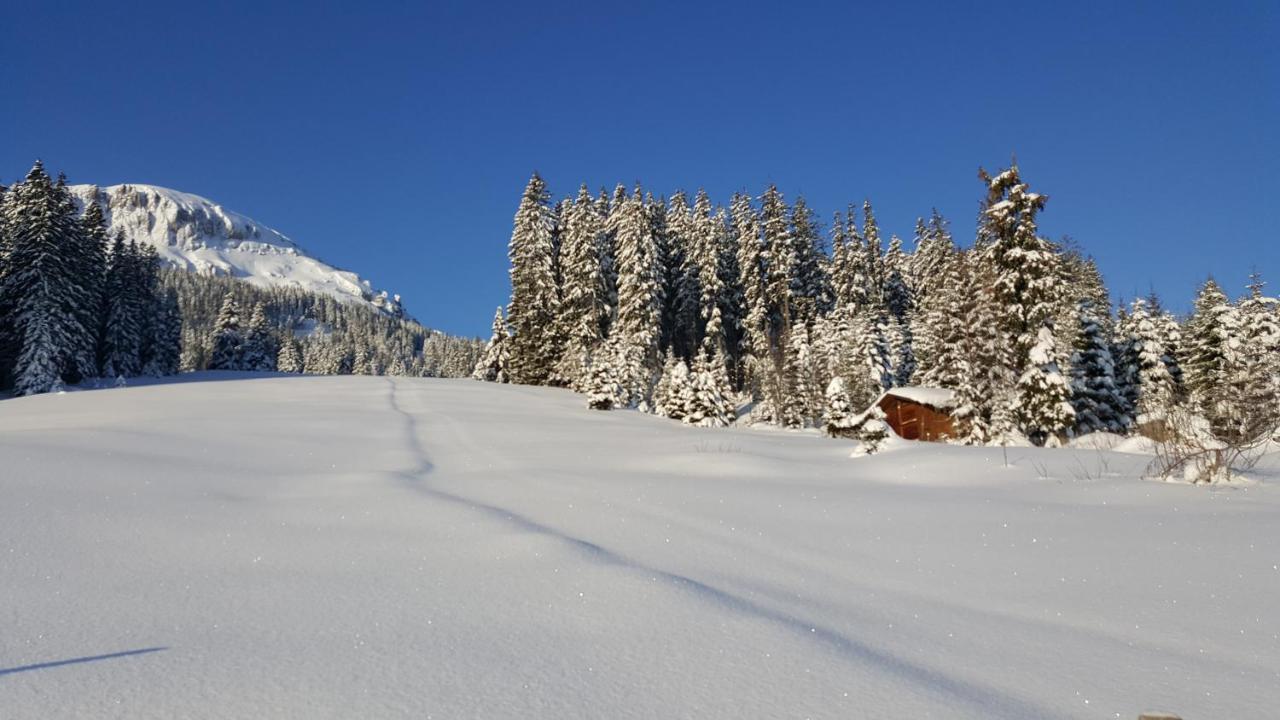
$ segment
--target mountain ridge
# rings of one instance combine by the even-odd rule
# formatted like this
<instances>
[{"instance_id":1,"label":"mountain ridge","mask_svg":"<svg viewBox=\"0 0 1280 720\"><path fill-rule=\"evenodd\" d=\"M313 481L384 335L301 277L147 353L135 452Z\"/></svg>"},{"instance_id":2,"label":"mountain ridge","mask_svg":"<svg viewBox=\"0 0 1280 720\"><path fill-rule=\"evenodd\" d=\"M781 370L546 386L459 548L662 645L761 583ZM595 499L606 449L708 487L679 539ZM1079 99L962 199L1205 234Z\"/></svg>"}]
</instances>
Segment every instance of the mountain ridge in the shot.
<instances>
[{"instance_id":1,"label":"mountain ridge","mask_svg":"<svg viewBox=\"0 0 1280 720\"><path fill-rule=\"evenodd\" d=\"M67 186L80 207L95 199L101 206L111 235L122 230L127 238L154 246L165 265L196 273L231 276L262 287L295 287L329 296L346 303L363 303L380 312L396 317L407 317L399 295L375 289L371 282L354 272L338 268L307 253L297 242L275 229L199 195L149 184L128 183L105 186L85 184Z\"/></svg>"}]
</instances>

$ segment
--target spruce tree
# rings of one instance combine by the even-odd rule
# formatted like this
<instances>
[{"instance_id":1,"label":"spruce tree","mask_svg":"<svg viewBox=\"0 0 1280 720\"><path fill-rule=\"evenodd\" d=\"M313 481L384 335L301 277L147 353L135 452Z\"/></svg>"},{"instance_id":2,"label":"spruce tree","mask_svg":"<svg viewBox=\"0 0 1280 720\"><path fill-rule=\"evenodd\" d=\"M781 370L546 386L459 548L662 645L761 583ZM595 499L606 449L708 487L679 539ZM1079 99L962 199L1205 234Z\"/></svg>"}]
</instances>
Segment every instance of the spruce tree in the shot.
<instances>
[{"instance_id":1,"label":"spruce tree","mask_svg":"<svg viewBox=\"0 0 1280 720\"><path fill-rule=\"evenodd\" d=\"M555 278L555 256L554 221L550 205L550 197L542 178L536 172L527 184L515 216L509 251L512 294L506 317L513 331L509 354L509 374L514 383L541 384L550 381L553 367L559 356L555 321L558 310L558 293Z\"/></svg>"},{"instance_id":2,"label":"spruce tree","mask_svg":"<svg viewBox=\"0 0 1280 720\"><path fill-rule=\"evenodd\" d=\"M123 232L117 231L110 250L104 286L106 295L103 337L104 341L103 377L134 377L141 371L142 317L135 299L138 259L135 252L137 245L126 244Z\"/></svg>"},{"instance_id":3,"label":"spruce tree","mask_svg":"<svg viewBox=\"0 0 1280 720\"><path fill-rule=\"evenodd\" d=\"M493 320L491 336L484 349L482 356L475 366L472 375L474 379L491 382L505 383L509 381L507 373L509 340L509 334L503 316L502 308L498 306Z\"/></svg>"},{"instance_id":4,"label":"spruce tree","mask_svg":"<svg viewBox=\"0 0 1280 720\"><path fill-rule=\"evenodd\" d=\"M211 349L208 370L243 370L242 347L244 340L239 307L232 293L228 292L225 296L220 312L212 330L208 343ZM340 371L335 367L333 375Z\"/></svg>"},{"instance_id":5,"label":"spruce tree","mask_svg":"<svg viewBox=\"0 0 1280 720\"><path fill-rule=\"evenodd\" d=\"M105 320L107 316L106 277L108 262L107 252L109 240L105 219L101 208L96 200L90 198L80 219L80 239L83 245L80 255L82 267L79 271L85 290L85 301L80 313L81 323L90 335L82 351L80 362L81 373L86 376L99 376L106 358L105 336Z\"/></svg>"},{"instance_id":6,"label":"spruce tree","mask_svg":"<svg viewBox=\"0 0 1280 720\"><path fill-rule=\"evenodd\" d=\"M1085 299L1080 302L1077 317L1079 327L1076 348L1071 365L1072 385L1072 404L1076 414L1077 435L1098 431L1124 433L1130 424L1127 405L1117 386L1112 346L1099 319L1099 314L1091 300Z\"/></svg>"},{"instance_id":7,"label":"spruce tree","mask_svg":"<svg viewBox=\"0 0 1280 720\"><path fill-rule=\"evenodd\" d=\"M276 364L278 372L297 374L302 373L304 369L303 360L296 341L292 337L287 337L281 342ZM401 365L402 372L394 373L403 375L408 373Z\"/></svg>"},{"instance_id":8,"label":"spruce tree","mask_svg":"<svg viewBox=\"0 0 1280 720\"><path fill-rule=\"evenodd\" d=\"M853 421L859 411L855 409L843 377L837 376L831 379L826 388L824 398L823 426L826 433L834 437L844 436L853 429Z\"/></svg>"},{"instance_id":9,"label":"spruce tree","mask_svg":"<svg viewBox=\"0 0 1280 720\"><path fill-rule=\"evenodd\" d=\"M1038 341L1039 333L1045 321L1052 319L1062 293L1058 257L1048 242L1038 235L1036 217L1045 205L1048 197L1030 191L1015 165L993 177L981 169L978 176L987 186L988 194L984 202L977 244L983 261L990 269L994 282L993 291L998 310L1000 327L1006 336L1009 355L1002 362L1016 375L1030 362L1028 352Z\"/></svg>"},{"instance_id":10,"label":"spruce tree","mask_svg":"<svg viewBox=\"0 0 1280 720\"><path fill-rule=\"evenodd\" d=\"M267 372L276 370L276 359L278 352L266 315L264 303L256 303L253 308L241 347L241 369L249 371Z\"/></svg>"},{"instance_id":11,"label":"spruce tree","mask_svg":"<svg viewBox=\"0 0 1280 720\"><path fill-rule=\"evenodd\" d=\"M601 255L604 226L602 217L584 184L576 200L566 208L561 248L562 292L557 321L561 326L560 335L566 339L566 348L556 374L566 384L579 389L585 381L591 353L603 342L609 308Z\"/></svg>"},{"instance_id":12,"label":"spruce tree","mask_svg":"<svg viewBox=\"0 0 1280 720\"><path fill-rule=\"evenodd\" d=\"M1056 444L1057 439L1069 432L1076 420L1075 411L1071 404L1071 391L1067 380L1061 371L1058 351L1051 322L1045 321L1037 335L1037 340L1029 352L1028 363L1018 382L1016 399L1012 409L1019 428L1025 436L1037 445Z\"/></svg>"},{"instance_id":13,"label":"spruce tree","mask_svg":"<svg viewBox=\"0 0 1280 720\"><path fill-rule=\"evenodd\" d=\"M731 213L739 270L743 312L741 362L743 366L745 383L750 389L754 399L759 399L769 378L768 367L772 361L768 302L766 298L765 253L761 242L757 217L748 197L743 194L734 195Z\"/></svg>"},{"instance_id":14,"label":"spruce tree","mask_svg":"<svg viewBox=\"0 0 1280 720\"><path fill-rule=\"evenodd\" d=\"M1185 340L1186 362L1184 368L1187 388L1192 402L1207 419L1219 429L1229 424L1230 409L1225 402L1232 371L1239 348L1240 327L1238 314L1216 282L1211 277L1201 288L1194 301L1194 313L1186 325Z\"/></svg>"},{"instance_id":15,"label":"spruce tree","mask_svg":"<svg viewBox=\"0 0 1280 720\"><path fill-rule=\"evenodd\" d=\"M5 223L9 239L4 294L12 315L11 330L17 354L14 370L14 389L19 396L47 392L61 387L64 373L75 373L75 363L90 334L81 323L80 303L85 300L76 274L82 267L75 254L75 247L82 246L78 222L63 193L55 187L38 160L23 182L14 187Z\"/></svg>"},{"instance_id":16,"label":"spruce tree","mask_svg":"<svg viewBox=\"0 0 1280 720\"><path fill-rule=\"evenodd\" d=\"M630 396L642 399L646 393L648 380L657 369L660 320L663 298L656 240L651 222L638 187L635 194L622 203L616 228L618 275L618 308L613 333L620 341L618 359L624 364L619 377Z\"/></svg>"}]
</instances>

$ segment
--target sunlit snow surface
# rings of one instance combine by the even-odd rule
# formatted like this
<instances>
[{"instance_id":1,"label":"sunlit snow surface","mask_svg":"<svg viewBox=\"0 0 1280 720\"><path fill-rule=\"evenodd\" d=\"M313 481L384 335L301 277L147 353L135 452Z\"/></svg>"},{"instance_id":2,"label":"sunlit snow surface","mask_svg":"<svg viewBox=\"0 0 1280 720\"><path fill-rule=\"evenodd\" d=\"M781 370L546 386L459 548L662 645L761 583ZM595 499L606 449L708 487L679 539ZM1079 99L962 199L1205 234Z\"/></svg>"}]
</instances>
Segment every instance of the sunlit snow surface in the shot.
<instances>
[{"instance_id":1,"label":"sunlit snow surface","mask_svg":"<svg viewBox=\"0 0 1280 720\"><path fill-rule=\"evenodd\" d=\"M1010 449L1007 469L1000 450L907 444L876 457L850 459L851 444L793 431L691 429L635 412L594 413L569 391L456 381L346 377L228 379L213 373L170 384L0 401L0 718L1135 718L1142 709L1165 709L1190 718L1270 717L1280 703L1280 463L1270 458L1250 487L1218 490L1137 480L1146 456L1091 450Z\"/></svg>"}]
</instances>

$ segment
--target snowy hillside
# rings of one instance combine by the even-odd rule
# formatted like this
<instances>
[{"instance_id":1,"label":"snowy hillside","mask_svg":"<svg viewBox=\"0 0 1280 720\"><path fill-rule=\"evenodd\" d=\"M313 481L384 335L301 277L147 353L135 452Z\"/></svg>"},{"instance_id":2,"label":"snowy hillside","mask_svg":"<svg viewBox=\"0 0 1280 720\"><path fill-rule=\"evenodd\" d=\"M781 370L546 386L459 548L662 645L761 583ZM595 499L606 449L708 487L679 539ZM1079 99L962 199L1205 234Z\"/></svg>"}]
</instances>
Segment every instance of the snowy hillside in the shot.
<instances>
[{"instance_id":1,"label":"snowy hillside","mask_svg":"<svg viewBox=\"0 0 1280 720\"><path fill-rule=\"evenodd\" d=\"M350 376L233 379L212 374L180 377L174 384L21 398L0 403L0 711L4 718L84 717L735 718L1133 719L1145 709L1174 711L1187 718L1260 718L1280 707L1280 475L1276 456L1269 457L1251 487L1223 490L1139 481L1144 456L1089 450L1010 449L1007 468L1001 450L909 444L872 457L849 459L850 443L786 431L688 428L638 412L592 412L568 391L473 382Z\"/></svg>"},{"instance_id":2,"label":"snowy hillside","mask_svg":"<svg viewBox=\"0 0 1280 720\"><path fill-rule=\"evenodd\" d=\"M395 315L402 314L399 297L374 290L370 283L352 272L341 270L309 256L295 243L279 232L199 196L150 185L128 184L102 188L92 185L69 186L80 204L96 196L103 208L112 233L121 228L129 238L154 245L164 261L175 267L196 272L235 276L261 286L289 286L329 295L342 301L367 303L380 310Z\"/></svg>"}]
</instances>

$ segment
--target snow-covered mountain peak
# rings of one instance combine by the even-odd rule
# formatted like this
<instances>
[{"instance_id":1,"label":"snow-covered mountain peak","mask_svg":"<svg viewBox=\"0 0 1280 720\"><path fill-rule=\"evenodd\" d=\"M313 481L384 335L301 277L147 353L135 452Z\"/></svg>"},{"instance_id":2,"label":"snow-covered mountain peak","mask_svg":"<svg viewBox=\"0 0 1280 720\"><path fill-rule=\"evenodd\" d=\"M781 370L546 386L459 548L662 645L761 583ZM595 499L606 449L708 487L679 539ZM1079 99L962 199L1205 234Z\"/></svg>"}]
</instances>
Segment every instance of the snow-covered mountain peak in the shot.
<instances>
[{"instance_id":1,"label":"snow-covered mountain peak","mask_svg":"<svg viewBox=\"0 0 1280 720\"><path fill-rule=\"evenodd\" d=\"M174 267L200 273L233 276L260 286L294 287L331 296L341 301L366 303L383 312L398 316L403 314L399 296L376 291L369 282L352 272L341 270L310 256L287 236L250 218L197 195L146 184L124 184L104 187L93 185L74 185L69 188L81 205L95 198L104 211L111 233L121 229L127 238L148 243L155 247L163 261Z\"/></svg>"}]
</instances>

